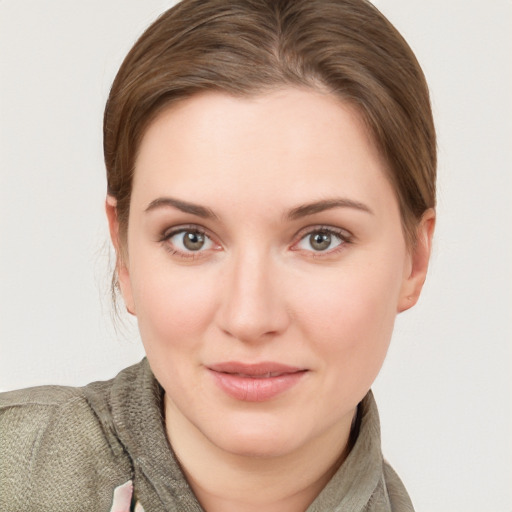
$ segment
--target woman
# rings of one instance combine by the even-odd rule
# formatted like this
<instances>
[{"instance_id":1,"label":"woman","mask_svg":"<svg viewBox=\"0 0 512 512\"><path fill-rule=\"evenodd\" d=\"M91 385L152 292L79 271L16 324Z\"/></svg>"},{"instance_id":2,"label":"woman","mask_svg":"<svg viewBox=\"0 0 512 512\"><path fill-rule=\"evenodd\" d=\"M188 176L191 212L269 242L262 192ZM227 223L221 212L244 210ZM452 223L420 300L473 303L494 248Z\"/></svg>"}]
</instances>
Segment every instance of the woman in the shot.
<instances>
[{"instance_id":1,"label":"woman","mask_svg":"<svg viewBox=\"0 0 512 512\"><path fill-rule=\"evenodd\" d=\"M148 359L107 381L80 388L37 388L6 394L1 400L2 447L0 508L11 510L185 510L228 511L413 510L401 481L381 456L377 411L370 389L386 355L396 314L416 304L426 275L435 218L435 136L426 83L414 56L404 40L373 6L362 0L306 0L184 1L160 17L133 46L115 79L105 111L104 144L108 183L106 211L117 258L115 282L130 313L136 316Z\"/></svg>"}]
</instances>

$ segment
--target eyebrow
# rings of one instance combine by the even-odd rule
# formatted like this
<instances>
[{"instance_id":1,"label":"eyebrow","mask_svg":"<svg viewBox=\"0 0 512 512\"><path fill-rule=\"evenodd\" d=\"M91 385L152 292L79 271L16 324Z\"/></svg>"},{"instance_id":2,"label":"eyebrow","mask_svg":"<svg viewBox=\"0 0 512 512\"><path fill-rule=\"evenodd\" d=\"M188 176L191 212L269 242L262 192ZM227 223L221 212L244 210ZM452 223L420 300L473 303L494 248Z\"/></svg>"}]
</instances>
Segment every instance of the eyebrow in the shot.
<instances>
[{"instance_id":1,"label":"eyebrow","mask_svg":"<svg viewBox=\"0 0 512 512\"><path fill-rule=\"evenodd\" d=\"M373 215L373 211L366 205L360 202L345 198L332 198L318 201L298 206L294 208L287 213L286 218L290 220L296 220L300 218L322 212L330 209L339 208L349 208L359 210Z\"/></svg>"},{"instance_id":2,"label":"eyebrow","mask_svg":"<svg viewBox=\"0 0 512 512\"><path fill-rule=\"evenodd\" d=\"M366 204L346 198L332 198L318 201L297 206L289 211L284 217L289 220L296 220L300 218L336 208L350 208L373 214L373 212ZM149 204L145 211L149 212L156 209L164 207L171 207L186 213L192 214L205 219L218 219L217 215L209 208L200 205L169 197L162 197L154 200Z\"/></svg>"},{"instance_id":3,"label":"eyebrow","mask_svg":"<svg viewBox=\"0 0 512 512\"><path fill-rule=\"evenodd\" d=\"M145 211L149 212L156 209L164 207L172 207L186 213L192 214L207 219L217 219L216 214L209 208L185 201L169 197L162 197L154 200L149 204Z\"/></svg>"}]
</instances>

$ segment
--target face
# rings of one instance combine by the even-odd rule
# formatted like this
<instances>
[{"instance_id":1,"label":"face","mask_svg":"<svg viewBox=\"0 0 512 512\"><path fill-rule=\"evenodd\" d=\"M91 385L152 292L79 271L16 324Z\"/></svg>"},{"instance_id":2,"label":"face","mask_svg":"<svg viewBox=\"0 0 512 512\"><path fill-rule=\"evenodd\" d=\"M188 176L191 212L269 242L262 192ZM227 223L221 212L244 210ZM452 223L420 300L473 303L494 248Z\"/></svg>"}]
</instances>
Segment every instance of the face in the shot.
<instances>
[{"instance_id":1,"label":"face","mask_svg":"<svg viewBox=\"0 0 512 512\"><path fill-rule=\"evenodd\" d=\"M414 304L425 276L417 262L428 262L428 255L418 257L406 247L397 201L381 160L356 112L330 95L304 90L287 89L243 100L220 93L205 93L184 101L161 114L146 131L136 162L128 229L126 257L118 272L127 308L136 315L149 362L166 395L166 413L221 450L232 453L269 456L295 452L350 424L357 404L368 391L384 361L396 313ZM111 227L116 231L115 217L111 215Z\"/></svg>"}]
</instances>

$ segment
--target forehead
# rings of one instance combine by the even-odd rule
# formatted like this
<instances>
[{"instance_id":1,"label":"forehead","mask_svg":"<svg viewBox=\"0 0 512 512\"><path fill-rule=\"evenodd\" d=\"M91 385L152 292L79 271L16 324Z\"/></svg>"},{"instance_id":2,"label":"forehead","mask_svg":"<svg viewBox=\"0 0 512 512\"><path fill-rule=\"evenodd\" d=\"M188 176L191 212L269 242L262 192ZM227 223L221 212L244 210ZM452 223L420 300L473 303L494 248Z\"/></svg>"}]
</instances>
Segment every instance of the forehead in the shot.
<instances>
[{"instance_id":1,"label":"forehead","mask_svg":"<svg viewBox=\"0 0 512 512\"><path fill-rule=\"evenodd\" d=\"M259 193L266 196L267 203L287 200L291 203L338 194L358 196L362 193L380 195L379 186L389 192L390 186L387 182L384 164L361 118L355 109L332 95L316 91L289 88L251 97L235 97L221 92L209 92L194 96L168 108L151 123L142 140L135 167L133 200L152 201L156 196L168 194L186 200L209 202L225 197L242 202L255 199Z\"/></svg>"}]
</instances>

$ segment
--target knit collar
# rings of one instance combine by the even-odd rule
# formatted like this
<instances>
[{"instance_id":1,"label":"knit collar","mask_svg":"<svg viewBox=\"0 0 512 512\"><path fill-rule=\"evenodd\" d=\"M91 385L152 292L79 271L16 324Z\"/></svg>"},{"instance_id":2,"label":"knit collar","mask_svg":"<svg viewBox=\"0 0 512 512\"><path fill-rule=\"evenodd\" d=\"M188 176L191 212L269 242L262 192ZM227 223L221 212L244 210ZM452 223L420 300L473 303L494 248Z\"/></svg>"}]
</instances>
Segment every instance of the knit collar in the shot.
<instances>
[{"instance_id":1,"label":"knit collar","mask_svg":"<svg viewBox=\"0 0 512 512\"><path fill-rule=\"evenodd\" d=\"M198 512L203 511L186 480L167 438L163 413L163 391L153 375L145 358L141 363L123 371L114 379L110 399L114 431L131 458L134 469L134 483L135 493L145 508L154 512L163 511ZM380 429L377 409L372 393L369 392L359 406L360 423L359 434L347 458L326 486L309 507L306 512L344 511L348 510L356 512L364 510L382 479L383 465L380 443Z\"/></svg>"},{"instance_id":2,"label":"knit collar","mask_svg":"<svg viewBox=\"0 0 512 512\"><path fill-rule=\"evenodd\" d=\"M321 512L330 511L334 512L349 511L357 512L367 510L367 506L382 477L383 467L383 460L381 451L380 426L377 408L372 392L370 390L358 407L360 425L358 435L350 452L341 466L307 510L306 512Z\"/></svg>"},{"instance_id":3,"label":"knit collar","mask_svg":"<svg viewBox=\"0 0 512 512\"><path fill-rule=\"evenodd\" d=\"M163 412L163 390L153 375L145 357L141 363L122 372L115 378L111 393L112 418L117 435L132 460L134 471L134 493L146 510L154 512L165 511L202 512L203 510L187 482L166 436Z\"/></svg>"}]
</instances>

